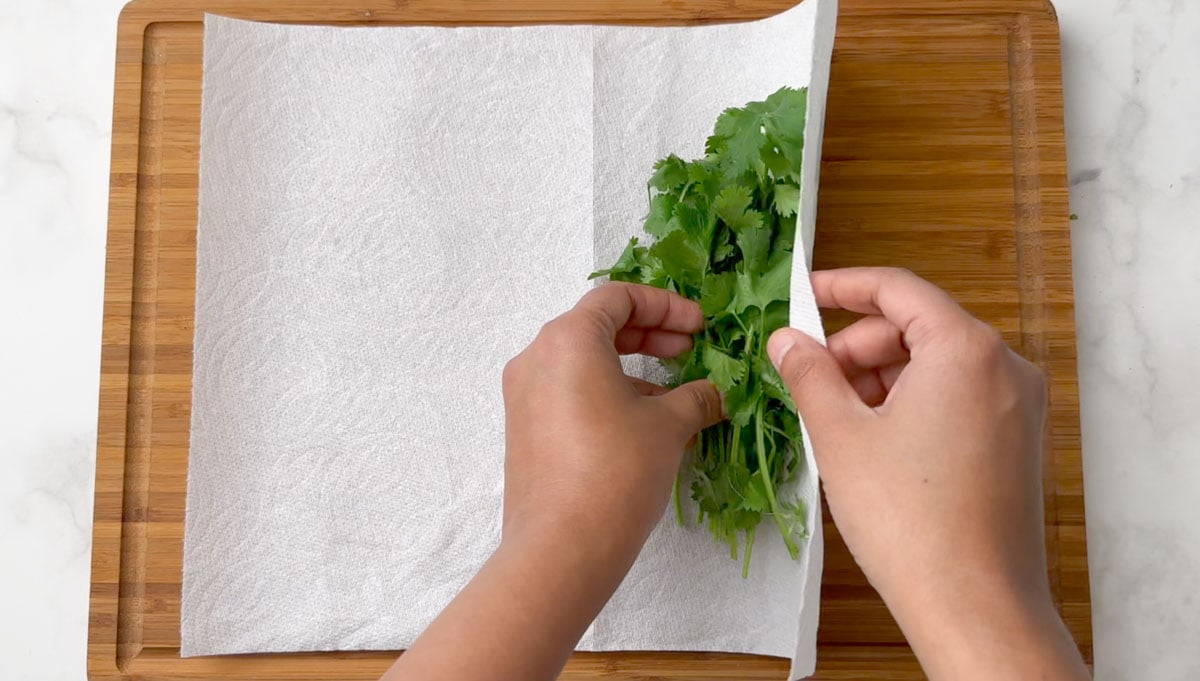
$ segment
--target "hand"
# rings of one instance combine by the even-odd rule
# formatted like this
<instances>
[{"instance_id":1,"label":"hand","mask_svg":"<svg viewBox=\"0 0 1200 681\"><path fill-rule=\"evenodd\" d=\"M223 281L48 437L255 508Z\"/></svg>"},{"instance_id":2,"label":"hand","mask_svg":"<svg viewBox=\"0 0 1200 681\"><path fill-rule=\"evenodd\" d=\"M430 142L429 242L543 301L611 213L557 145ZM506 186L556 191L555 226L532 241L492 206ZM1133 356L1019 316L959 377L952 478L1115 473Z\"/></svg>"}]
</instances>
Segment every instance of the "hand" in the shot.
<instances>
[{"instance_id":1,"label":"hand","mask_svg":"<svg viewBox=\"0 0 1200 681\"><path fill-rule=\"evenodd\" d=\"M614 282L591 291L570 311L544 326L532 344L506 366L504 373L506 424L505 500L501 546L482 570L385 675L386 679L460 679L531 680L555 678L581 635L621 582L665 508L688 440L721 418L721 398L709 381L693 382L670 391L624 375L618 354L640 353L668 359L689 349L704 320L698 305L665 290Z\"/></svg>"},{"instance_id":2,"label":"hand","mask_svg":"<svg viewBox=\"0 0 1200 681\"><path fill-rule=\"evenodd\" d=\"M1040 370L1008 349L996 331L968 314L940 289L904 270L860 268L813 273L811 282L818 305L867 315L829 339L828 350L801 332L784 328L772 336L767 349L792 393L810 435L831 514L850 551L896 617L931 679L1087 678L1087 672L1052 604L1046 572L1041 494L1041 449L1046 387Z\"/></svg>"},{"instance_id":3,"label":"hand","mask_svg":"<svg viewBox=\"0 0 1200 681\"><path fill-rule=\"evenodd\" d=\"M709 381L698 381L670 390L624 375L618 354L641 354L670 359L691 348L693 334L702 329L703 317L697 304L672 293L649 287L611 282L588 293L571 311L545 325L533 343L505 367L506 441L504 543L524 541L531 534L553 533L567 541L585 534L607 560L630 565L665 508L688 441L699 431L721 419L721 398Z\"/></svg>"}]
</instances>

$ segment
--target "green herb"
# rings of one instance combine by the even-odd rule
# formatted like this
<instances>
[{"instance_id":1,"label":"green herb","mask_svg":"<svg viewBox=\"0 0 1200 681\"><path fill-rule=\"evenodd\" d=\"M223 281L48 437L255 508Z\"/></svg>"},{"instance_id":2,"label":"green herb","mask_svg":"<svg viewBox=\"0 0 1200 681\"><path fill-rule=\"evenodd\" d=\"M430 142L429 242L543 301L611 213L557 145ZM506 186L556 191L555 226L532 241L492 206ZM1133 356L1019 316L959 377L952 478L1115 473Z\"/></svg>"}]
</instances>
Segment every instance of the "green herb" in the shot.
<instances>
[{"instance_id":1,"label":"green herb","mask_svg":"<svg viewBox=\"0 0 1200 681\"><path fill-rule=\"evenodd\" d=\"M799 555L799 541L806 537L806 512L800 502L780 499L777 488L795 478L800 462L801 433L795 406L766 354L765 345L771 332L787 323L792 254L800 197L800 178L807 91L784 87L763 101L722 112L700 160L685 161L674 154L657 162L649 182L650 205L643 229L652 241L644 245L634 237L613 266L592 275L668 289L700 302L707 325L687 354L666 363L678 385L701 377L711 380L724 395L729 419L699 434L691 467L691 495L698 505L700 518L735 559L744 534L743 576L747 575L756 530L765 515L773 518L793 559ZM675 494L676 517L682 522L678 479Z\"/></svg>"}]
</instances>

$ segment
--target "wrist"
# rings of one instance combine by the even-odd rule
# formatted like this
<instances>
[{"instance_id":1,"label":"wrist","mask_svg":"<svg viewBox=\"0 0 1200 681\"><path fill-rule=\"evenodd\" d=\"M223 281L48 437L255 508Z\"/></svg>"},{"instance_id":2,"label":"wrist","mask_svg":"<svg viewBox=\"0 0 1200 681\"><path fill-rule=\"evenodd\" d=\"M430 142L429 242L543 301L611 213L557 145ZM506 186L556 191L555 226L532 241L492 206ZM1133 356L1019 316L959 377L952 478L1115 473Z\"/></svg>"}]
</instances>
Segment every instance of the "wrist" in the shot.
<instances>
[{"instance_id":1,"label":"wrist","mask_svg":"<svg viewBox=\"0 0 1200 681\"><path fill-rule=\"evenodd\" d=\"M931 681L969 678L981 681L1038 678L1061 681L1089 678L1074 642L1054 607L1048 589L1007 585L1000 582L966 584L956 587L944 580L937 586L922 593L916 589L906 603L893 607L896 618Z\"/></svg>"},{"instance_id":2,"label":"wrist","mask_svg":"<svg viewBox=\"0 0 1200 681\"><path fill-rule=\"evenodd\" d=\"M625 574L612 569L612 563L595 560L592 554L584 550L586 533L571 538L555 531L515 532L507 524L503 541L477 574L393 667L392 678L450 679L473 678L555 679L577 641Z\"/></svg>"},{"instance_id":3,"label":"wrist","mask_svg":"<svg viewBox=\"0 0 1200 681\"><path fill-rule=\"evenodd\" d=\"M623 579L636 556L624 548L607 543L602 536L582 530L571 532L560 526L546 527L525 526L518 532L512 532L506 527L503 539L484 569L501 576L533 612L532 616L540 620L553 619L568 630L577 632L576 639L599 612Z\"/></svg>"},{"instance_id":4,"label":"wrist","mask_svg":"<svg viewBox=\"0 0 1200 681\"><path fill-rule=\"evenodd\" d=\"M540 509L535 516L506 518L497 554L505 560L528 561L544 569L552 566L575 573L573 584L581 580L602 587L609 585L615 590L639 554L648 534L630 530L635 523L619 518L603 518L583 510L574 509Z\"/></svg>"}]
</instances>

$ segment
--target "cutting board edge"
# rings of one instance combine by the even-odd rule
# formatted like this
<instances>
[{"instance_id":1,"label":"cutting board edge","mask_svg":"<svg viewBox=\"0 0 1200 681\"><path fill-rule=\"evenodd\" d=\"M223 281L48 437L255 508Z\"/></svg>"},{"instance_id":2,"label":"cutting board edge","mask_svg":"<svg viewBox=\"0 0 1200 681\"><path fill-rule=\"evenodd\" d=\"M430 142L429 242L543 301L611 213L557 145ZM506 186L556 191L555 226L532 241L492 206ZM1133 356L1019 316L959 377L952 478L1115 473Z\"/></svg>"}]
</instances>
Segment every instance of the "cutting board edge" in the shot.
<instances>
[{"instance_id":1,"label":"cutting board edge","mask_svg":"<svg viewBox=\"0 0 1200 681\"><path fill-rule=\"evenodd\" d=\"M123 49L128 56L131 35L140 48L147 28L164 21L200 21L202 0L177 5L166 0L132 0L121 13L116 64L118 96L114 97L112 164L106 265L103 344L100 397L101 416L97 439L97 491L104 476L121 473L120 514L113 515L110 504L94 508L92 586L89 600L88 677L95 679L132 678L123 671L142 651L138 643L118 644L122 598L132 602L140 597L135 592L122 596L107 587L121 583L123 547L136 542L145 529L145 491L130 483L128 449L148 445L127 441L128 433L138 420L136 392L146 387L138 382L136 368L142 359L137 353L137 306L149 302L137 296L136 275L139 266L135 253L135 229L114 230L113 225L136 225L138 191L130 192L126 189L138 180L137 166L142 149L136 142L142 133L138 114L144 98L119 97L122 81L140 83L142 67L141 49L136 59L122 59ZM1050 0L1020 3L1027 10L998 10L995 3L966 3L942 14L949 16L963 16L962 6L979 5L969 14L1019 14L1041 8L1036 19L1058 35L1057 15ZM1051 66L1040 60L1035 67L1046 72L1037 80L1061 105L1061 60ZM404 3L394 3L380 14L347 17L334 23L383 23L403 21ZM1066 170L1059 177L1042 175L1052 185L1038 189L1062 192L1061 209L1052 216L1070 234L1066 198ZM885 2L863 1L864 15L885 13ZM1062 117L1050 118L1056 129L1045 131L1062 138ZM376 11L356 9L359 4L338 2L346 13ZM1062 154L1065 169L1065 147L1049 145L1043 151ZM701 8L693 21L712 20ZM238 0L220 0L221 5L234 5ZM135 140L132 155L127 145L130 139ZM1091 661L1090 640L1084 652ZM905 2L914 7L922 2Z\"/></svg>"},{"instance_id":2,"label":"cutting board edge","mask_svg":"<svg viewBox=\"0 0 1200 681\"><path fill-rule=\"evenodd\" d=\"M296 10L301 16L284 20L289 23L356 24L404 24L445 22L458 24L567 23L604 23L612 21L587 5L577 8L563 5L553 0L533 0L514 18L512 4L503 0L481 0L472 4L473 17L466 22L449 18L444 8L424 6L411 0L299 0ZM839 16L895 16L918 13L924 16L1029 15L1044 14L1057 24L1057 12L1052 0L1008 0L1001 2L982 0L961 0L936 6L925 0L859 0L848 7L842 2ZM690 24L720 21L739 21L769 16L799 2L787 2L766 12L755 0L695 0L646 13L640 0L608 0L609 11L623 13L621 23ZM142 29L149 24L159 22L200 22L206 12L254 20L275 21L269 10L259 7L249 10L241 0L129 0L119 15L119 32Z\"/></svg>"}]
</instances>

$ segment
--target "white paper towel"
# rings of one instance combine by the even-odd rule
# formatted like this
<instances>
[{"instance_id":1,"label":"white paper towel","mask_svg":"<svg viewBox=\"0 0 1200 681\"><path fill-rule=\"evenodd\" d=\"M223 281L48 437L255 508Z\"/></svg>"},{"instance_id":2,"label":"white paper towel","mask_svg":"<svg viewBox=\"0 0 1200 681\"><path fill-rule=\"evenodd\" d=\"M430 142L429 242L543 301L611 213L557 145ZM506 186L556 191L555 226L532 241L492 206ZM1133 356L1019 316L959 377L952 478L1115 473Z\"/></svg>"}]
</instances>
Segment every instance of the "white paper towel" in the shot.
<instances>
[{"instance_id":1,"label":"white paper towel","mask_svg":"<svg viewBox=\"0 0 1200 681\"><path fill-rule=\"evenodd\" d=\"M271 25L211 17L206 19L193 404L181 630L183 655L342 649L393 649L407 646L481 565L499 540L504 423L499 375L504 362L523 348L545 321L572 305L588 288L587 273L610 264L642 223L652 162L669 153L695 158L721 109L763 98L783 85L807 86L814 66L827 71L836 7L832 0L811 0L782 14L758 22L689 28L554 26L503 28L353 28ZM821 555L815 470L810 455L796 493L810 502L812 538L800 561L792 561L775 532L760 532L748 580L701 526L678 527L670 515L660 523L628 578L580 642L579 649L718 650L793 657L793 676L809 674L813 666ZM801 234L811 235L819 153L825 74L812 74ZM819 335L801 244L797 245L791 323Z\"/></svg>"}]
</instances>

